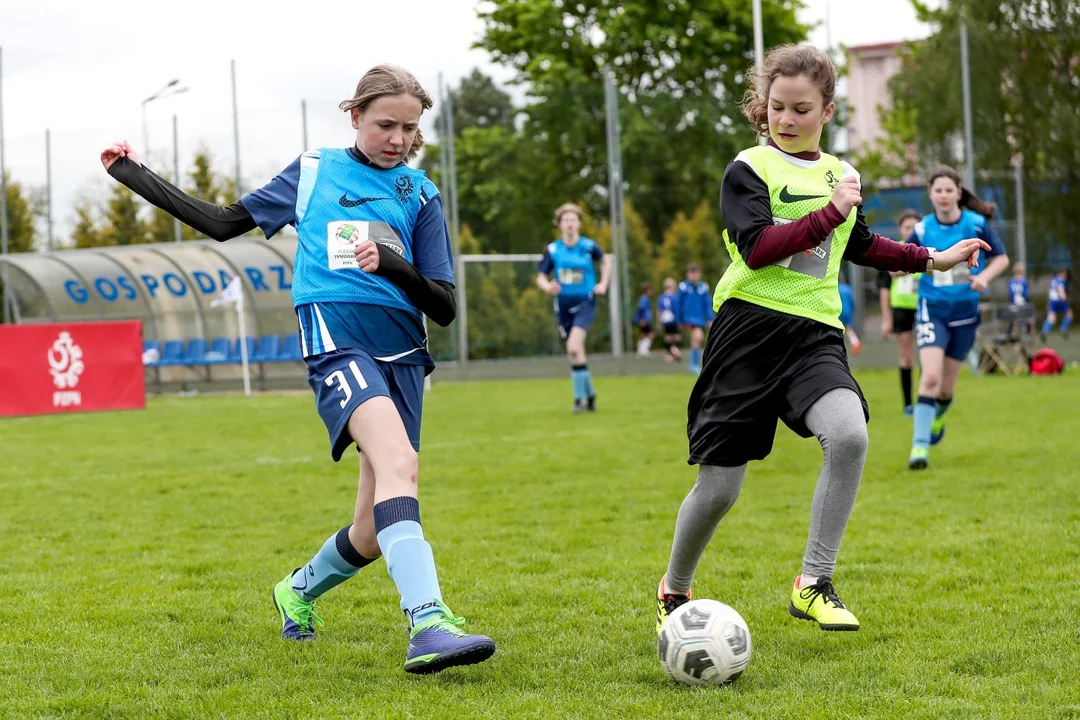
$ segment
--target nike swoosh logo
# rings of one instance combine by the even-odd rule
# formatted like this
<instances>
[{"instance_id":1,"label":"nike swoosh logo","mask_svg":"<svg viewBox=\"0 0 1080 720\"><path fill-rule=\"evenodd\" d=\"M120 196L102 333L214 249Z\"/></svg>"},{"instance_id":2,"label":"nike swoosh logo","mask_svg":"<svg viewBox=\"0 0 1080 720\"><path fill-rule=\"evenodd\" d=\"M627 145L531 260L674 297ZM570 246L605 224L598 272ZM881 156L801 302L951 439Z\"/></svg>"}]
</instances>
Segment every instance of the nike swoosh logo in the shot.
<instances>
[{"instance_id":1,"label":"nike swoosh logo","mask_svg":"<svg viewBox=\"0 0 1080 720\"><path fill-rule=\"evenodd\" d=\"M792 203L809 200L823 198L827 196L823 195L800 195L792 194L788 191L788 187L784 185L779 194L779 200L784 203Z\"/></svg>"},{"instance_id":2,"label":"nike swoosh logo","mask_svg":"<svg viewBox=\"0 0 1080 720\"><path fill-rule=\"evenodd\" d=\"M391 198L383 197L364 197L353 200L348 199L346 191L339 200L339 204L343 207L350 208L361 206L369 202L379 200L388 200Z\"/></svg>"}]
</instances>

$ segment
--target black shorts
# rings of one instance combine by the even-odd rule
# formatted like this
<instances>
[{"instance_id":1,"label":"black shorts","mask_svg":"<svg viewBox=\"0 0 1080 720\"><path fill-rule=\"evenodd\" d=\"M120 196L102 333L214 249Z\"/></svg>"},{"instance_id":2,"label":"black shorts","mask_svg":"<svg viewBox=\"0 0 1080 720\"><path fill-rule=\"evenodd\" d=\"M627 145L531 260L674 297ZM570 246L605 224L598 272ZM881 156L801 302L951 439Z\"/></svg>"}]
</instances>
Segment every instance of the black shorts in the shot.
<instances>
[{"instance_id":1,"label":"black shorts","mask_svg":"<svg viewBox=\"0 0 1080 720\"><path fill-rule=\"evenodd\" d=\"M642 334L650 334L654 331L650 323L643 320L638 323L638 328Z\"/></svg>"},{"instance_id":2,"label":"black shorts","mask_svg":"<svg viewBox=\"0 0 1080 720\"><path fill-rule=\"evenodd\" d=\"M680 333L680 329L677 324L671 323L673 324L664 324L663 329L666 336L678 336Z\"/></svg>"},{"instance_id":3,"label":"black shorts","mask_svg":"<svg viewBox=\"0 0 1080 720\"><path fill-rule=\"evenodd\" d=\"M703 366L688 402L689 463L735 467L752 460L764 459L771 452L778 419L803 438L813 435L802 420L815 401L833 389L848 388L859 395L867 422L869 418L868 404L848 365L842 331L822 323L735 300L724 301L712 327L704 349Z\"/></svg>"},{"instance_id":4,"label":"black shorts","mask_svg":"<svg viewBox=\"0 0 1080 720\"><path fill-rule=\"evenodd\" d=\"M893 333L913 332L914 328L916 315L916 310L912 309L908 309L892 308Z\"/></svg>"}]
</instances>

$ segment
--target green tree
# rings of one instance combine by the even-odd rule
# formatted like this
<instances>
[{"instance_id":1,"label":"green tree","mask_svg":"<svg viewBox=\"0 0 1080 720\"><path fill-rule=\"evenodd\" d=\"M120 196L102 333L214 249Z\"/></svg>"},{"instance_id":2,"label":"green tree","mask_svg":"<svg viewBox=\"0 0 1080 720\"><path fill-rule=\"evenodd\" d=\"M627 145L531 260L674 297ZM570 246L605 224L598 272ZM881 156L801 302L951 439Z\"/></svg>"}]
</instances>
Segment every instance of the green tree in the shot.
<instances>
[{"instance_id":1,"label":"green tree","mask_svg":"<svg viewBox=\"0 0 1080 720\"><path fill-rule=\"evenodd\" d=\"M134 192L118 182L110 184L110 193L105 207L103 229L101 235L101 244L108 246L140 244L150 240L145 223L138 215L143 202Z\"/></svg>"},{"instance_id":2,"label":"green tree","mask_svg":"<svg viewBox=\"0 0 1080 720\"><path fill-rule=\"evenodd\" d=\"M664 234L663 244L660 248L653 285L661 288L664 277L672 277L679 281L684 277L687 265L694 263L701 267L703 280L712 286L720 279L730 260L708 202L702 201L689 218L680 212Z\"/></svg>"},{"instance_id":3,"label":"green tree","mask_svg":"<svg viewBox=\"0 0 1080 720\"><path fill-rule=\"evenodd\" d=\"M99 247L106 244L105 239L98 212L92 202L83 196L76 203L73 210L75 222L72 232L73 247L80 248Z\"/></svg>"},{"instance_id":4,"label":"green tree","mask_svg":"<svg viewBox=\"0 0 1080 720\"><path fill-rule=\"evenodd\" d=\"M478 13L486 29L476 45L518 72L515 81L529 86L530 103L525 109L524 136L540 147L545 172L535 176L534 187L545 194L561 184L564 196L583 197L599 212L606 200L597 190L607 185L603 71L611 70L620 96L624 173L628 183L627 196L644 220L652 236L658 237L677 212L691 213L703 197L716 198L723 170L739 149L755 142L738 109L745 69L753 63L752 0L639 0L624 3L533 0L494 0ZM764 32L772 44L800 41L807 31L795 18L798 0L764 3Z\"/></svg>"},{"instance_id":5,"label":"green tree","mask_svg":"<svg viewBox=\"0 0 1080 720\"><path fill-rule=\"evenodd\" d=\"M453 121L455 136L459 136L467 128L487 128L500 127L508 131L513 131L514 108L509 94L497 86L491 77L474 68L469 75L462 77L458 87L448 91L453 109ZM447 107L443 105L438 111L435 127L440 127Z\"/></svg>"},{"instance_id":6,"label":"green tree","mask_svg":"<svg viewBox=\"0 0 1080 720\"><path fill-rule=\"evenodd\" d=\"M33 210L28 192L20 182L12 180L9 172L5 172L8 237L8 249L10 253L31 251L35 248L36 234Z\"/></svg>"}]
</instances>

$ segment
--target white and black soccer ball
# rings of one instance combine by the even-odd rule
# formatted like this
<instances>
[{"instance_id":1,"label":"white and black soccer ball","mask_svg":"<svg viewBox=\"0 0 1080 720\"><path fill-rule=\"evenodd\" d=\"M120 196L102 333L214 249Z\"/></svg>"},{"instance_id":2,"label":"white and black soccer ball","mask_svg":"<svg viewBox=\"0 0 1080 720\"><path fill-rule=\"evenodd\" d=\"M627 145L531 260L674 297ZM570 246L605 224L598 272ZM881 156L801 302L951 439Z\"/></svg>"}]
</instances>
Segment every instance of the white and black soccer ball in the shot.
<instances>
[{"instance_id":1,"label":"white and black soccer ball","mask_svg":"<svg viewBox=\"0 0 1080 720\"><path fill-rule=\"evenodd\" d=\"M749 662L752 651L750 634L747 624L736 610L716 600L702 599L691 601L677 608L664 623L659 636L658 648L661 665L667 674L678 683L689 685L719 685L732 682L740 676Z\"/></svg>"}]
</instances>

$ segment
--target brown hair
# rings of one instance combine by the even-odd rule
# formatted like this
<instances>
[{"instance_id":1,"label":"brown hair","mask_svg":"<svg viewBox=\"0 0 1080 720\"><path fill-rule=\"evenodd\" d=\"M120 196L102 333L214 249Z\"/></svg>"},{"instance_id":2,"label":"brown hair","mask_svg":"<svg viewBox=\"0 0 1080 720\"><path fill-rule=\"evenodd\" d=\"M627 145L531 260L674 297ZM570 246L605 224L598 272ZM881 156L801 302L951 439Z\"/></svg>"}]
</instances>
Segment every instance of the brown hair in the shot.
<instances>
[{"instance_id":1,"label":"brown hair","mask_svg":"<svg viewBox=\"0 0 1080 720\"><path fill-rule=\"evenodd\" d=\"M563 215L568 212L574 212L578 217L579 221L584 219L582 210L579 206L573 203L565 203L554 210L554 224L558 226Z\"/></svg>"},{"instance_id":2,"label":"brown hair","mask_svg":"<svg viewBox=\"0 0 1080 720\"><path fill-rule=\"evenodd\" d=\"M923 215L914 209L905 209L899 216L896 222L898 227L903 224L904 221L908 219L914 219L918 221L922 219Z\"/></svg>"},{"instance_id":3,"label":"brown hair","mask_svg":"<svg viewBox=\"0 0 1080 720\"><path fill-rule=\"evenodd\" d=\"M940 165L931 170L928 176L927 184L930 188L936 180L943 177L952 180L961 191L961 196L958 203L959 207L969 209L984 216L988 220L993 218L996 208L995 203L982 200L969 190L963 186L961 175L954 169L948 166Z\"/></svg>"},{"instance_id":4,"label":"brown hair","mask_svg":"<svg viewBox=\"0 0 1080 720\"><path fill-rule=\"evenodd\" d=\"M355 109L362 115L373 102L381 97L406 94L419 100L424 111L434 106L432 99L412 73L398 65L382 64L367 71L357 84L353 97L339 103L341 111L350 112ZM422 132L418 127L413 144L404 160L408 161L414 159L424 144Z\"/></svg>"},{"instance_id":5,"label":"brown hair","mask_svg":"<svg viewBox=\"0 0 1080 720\"><path fill-rule=\"evenodd\" d=\"M837 74L833 63L825 53L810 45L785 45L772 48L764 58L763 68L753 67L746 74L751 86L745 93L742 103L742 111L759 135L768 137L768 100L772 82L779 76L789 77L804 76L813 83L822 94L825 106L832 102L836 92Z\"/></svg>"}]
</instances>

